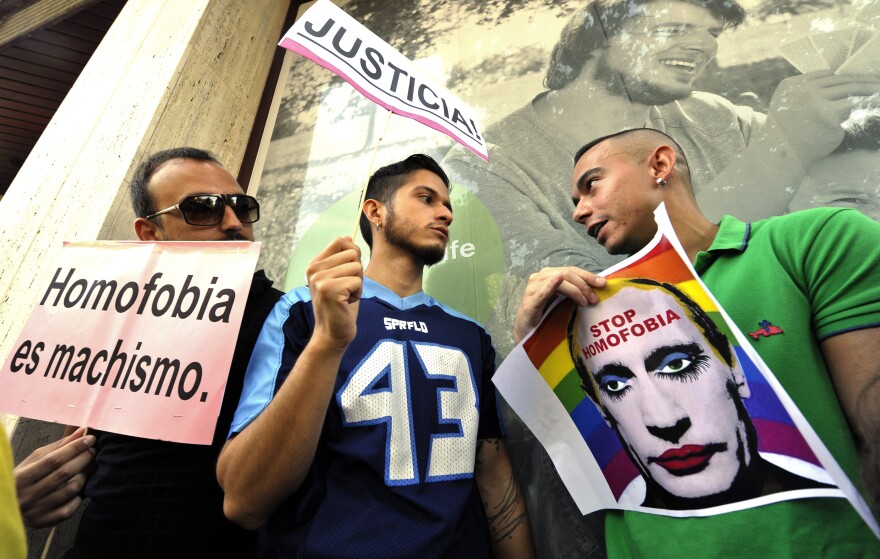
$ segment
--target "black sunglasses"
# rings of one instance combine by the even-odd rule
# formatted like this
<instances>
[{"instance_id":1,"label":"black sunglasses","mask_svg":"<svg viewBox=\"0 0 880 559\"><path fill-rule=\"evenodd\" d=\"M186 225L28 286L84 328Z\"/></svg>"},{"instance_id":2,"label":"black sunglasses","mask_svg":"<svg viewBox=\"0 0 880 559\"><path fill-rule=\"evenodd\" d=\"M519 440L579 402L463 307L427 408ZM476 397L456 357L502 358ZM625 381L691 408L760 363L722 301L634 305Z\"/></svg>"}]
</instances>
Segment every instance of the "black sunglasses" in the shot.
<instances>
[{"instance_id":1,"label":"black sunglasses","mask_svg":"<svg viewBox=\"0 0 880 559\"><path fill-rule=\"evenodd\" d=\"M156 217L179 209L186 223L195 226L213 226L221 223L225 210L225 206L232 208L236 216L241 223L248 224L258 221L260 217L258 201L253 196L234 194L196 194L184 197L178 204L162 210L145 217L145 219L152 219Z\"/></svg>"}]
</instances>

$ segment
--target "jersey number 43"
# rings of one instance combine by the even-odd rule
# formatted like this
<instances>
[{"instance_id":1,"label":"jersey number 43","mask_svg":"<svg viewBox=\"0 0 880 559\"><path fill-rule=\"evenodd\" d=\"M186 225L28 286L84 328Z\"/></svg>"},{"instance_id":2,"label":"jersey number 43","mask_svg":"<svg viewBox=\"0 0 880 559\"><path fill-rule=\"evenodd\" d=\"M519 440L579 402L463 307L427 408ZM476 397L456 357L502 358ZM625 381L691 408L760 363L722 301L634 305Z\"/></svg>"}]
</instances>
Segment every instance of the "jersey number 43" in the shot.
<instances>
[{"instance_id":1,"label":"jersey number 43","mask_svg":"<svg viewBox=\"0 0 880 559\"><path fill-rule=\"evenodd\" d=\"M419 483L419 469L415 446L406 345L410 344L417 355L422 372L429 378L452 379L454 386L437 388L439 423L455 425L458 432L431 435L426 482L472 477L473 471L477 428L479 420L479 402L473 373L467 356L460 349L432 344L391 340L382 340L373 349L350 374L336 396L346 426L374 425L382 423L386 424L385 483L389 485L409 485Z\"/></svg>"}]
</instances>

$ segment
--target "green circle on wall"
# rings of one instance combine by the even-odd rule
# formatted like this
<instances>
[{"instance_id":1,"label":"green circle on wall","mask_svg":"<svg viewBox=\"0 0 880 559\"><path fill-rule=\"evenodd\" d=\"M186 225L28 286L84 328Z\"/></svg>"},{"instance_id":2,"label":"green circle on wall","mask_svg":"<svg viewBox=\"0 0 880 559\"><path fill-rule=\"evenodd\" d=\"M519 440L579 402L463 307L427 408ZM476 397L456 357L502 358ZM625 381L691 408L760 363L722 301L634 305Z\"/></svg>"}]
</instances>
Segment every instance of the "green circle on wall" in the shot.
<instances>
[{"instance_id":1,"label":"green circle on wall","mask_svg":"<svg viewBox=\"0 0 880 559\"><path fill-rule=\"evenodd\" d=\"M451 196L454 218L444 260L427 269L424 280L424 290L440 302L485 324L494 310L504 271L504 258L500 234L494 220L482 202L464 187L452 188ZM340 199L318 217L294 248L289 261L283 289L287 291L305 283L305 272L310 261L335 237L351 235L354 223L353 219L360 192L352 192ZM364 256L364 261L368 260L369 250L359 233L356 240Z\"/></svg>"}]
</instances>

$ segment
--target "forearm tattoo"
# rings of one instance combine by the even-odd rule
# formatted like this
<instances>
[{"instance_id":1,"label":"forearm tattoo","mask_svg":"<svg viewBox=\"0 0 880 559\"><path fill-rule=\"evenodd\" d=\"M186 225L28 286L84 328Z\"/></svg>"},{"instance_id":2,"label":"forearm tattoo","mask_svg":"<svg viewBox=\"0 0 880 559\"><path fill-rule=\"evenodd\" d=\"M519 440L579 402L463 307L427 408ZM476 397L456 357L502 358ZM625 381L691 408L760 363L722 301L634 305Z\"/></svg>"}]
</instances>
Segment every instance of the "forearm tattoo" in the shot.
<instances>
[{"instance_id":1,"label":"forearm tattoo","mask_svg":"<svg viewBox=\"0 0 880 559\"><path fill-rule=\"evenodd\" d=\"M521 492L512 474L508 479L506 487L499 503L483 503L487 511L496 511L487 517L493 542L499 542L505 539L510 539L516 530L527 518L527 513L523 507L522 512L517 513L518 505L521 501ZM500 440L496 439L478 440L477 447L478 456L483 443L488 443L494 445L496 449L500 446Z\"/></svg>"}]
</instances>

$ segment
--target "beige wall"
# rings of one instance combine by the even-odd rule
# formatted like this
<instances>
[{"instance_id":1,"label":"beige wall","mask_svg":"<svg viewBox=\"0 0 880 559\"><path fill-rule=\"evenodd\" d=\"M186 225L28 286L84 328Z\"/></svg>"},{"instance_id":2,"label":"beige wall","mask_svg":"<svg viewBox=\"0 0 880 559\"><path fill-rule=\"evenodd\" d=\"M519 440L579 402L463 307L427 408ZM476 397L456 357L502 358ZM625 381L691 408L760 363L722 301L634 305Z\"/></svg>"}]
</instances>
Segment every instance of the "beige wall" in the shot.
<instances>
[{"instance_id":1,"label":"beige wall","mask_svg":"<svg viewBox=\"0 0 880 559\"><path fill-rule=\"evenodd\" d=\"M290 0L129 0L38 142L0 204L0 251L5 261L0 270L0 359L6 360L64 240L134 239L127 184L133 169L148 153L183 144L210 149L235 175L240 166ZM4 415L3 423L12 439L18 461L33 448L57 436L58 429L47 429L45 425ZM39 557L45 530L30 535L31 556ZM70 537L62 534L49 556L59 556Z\"/></svg>"}]
</instances>

